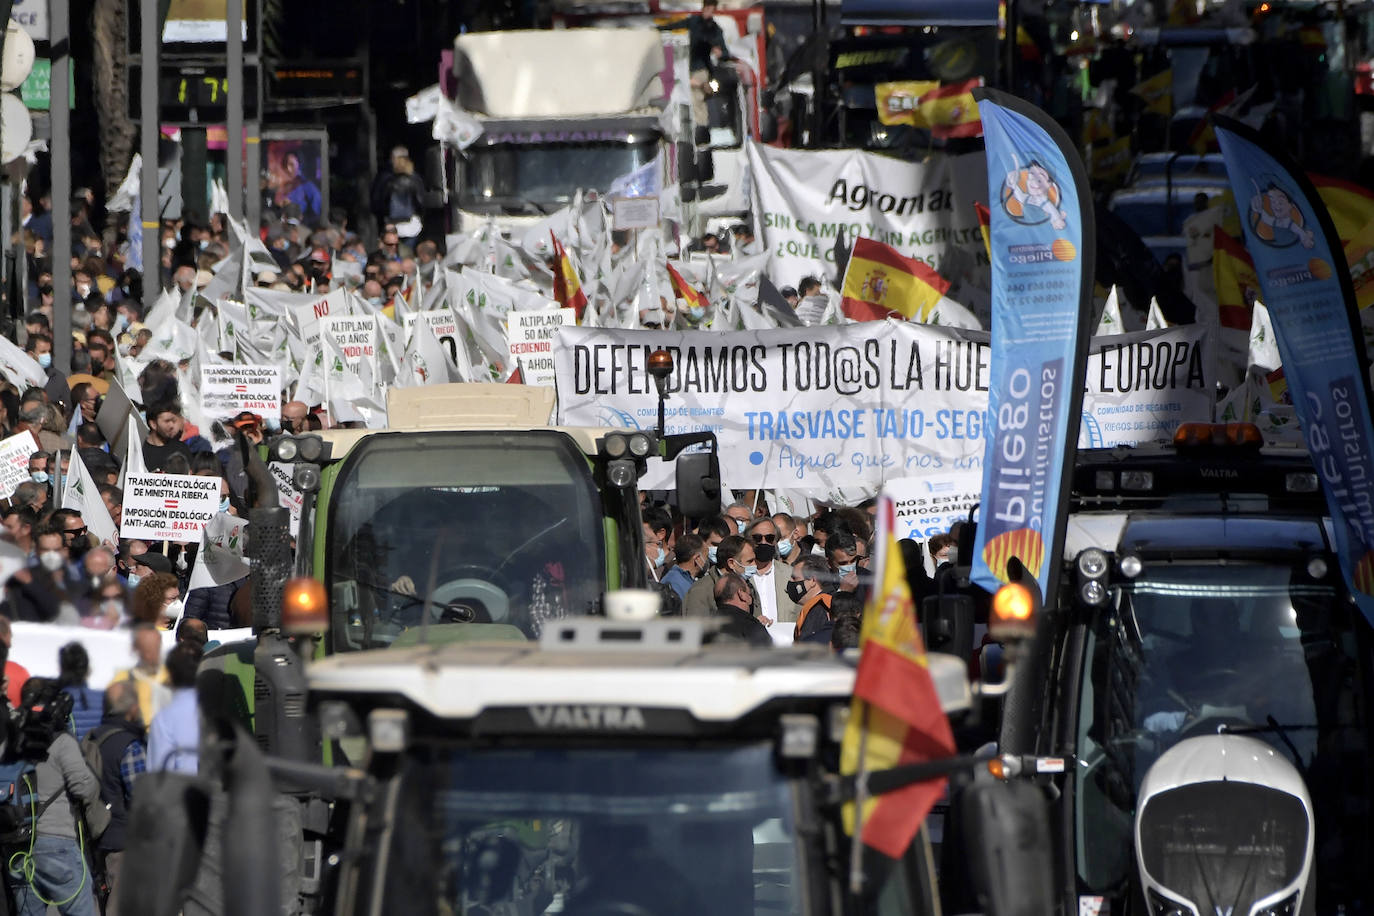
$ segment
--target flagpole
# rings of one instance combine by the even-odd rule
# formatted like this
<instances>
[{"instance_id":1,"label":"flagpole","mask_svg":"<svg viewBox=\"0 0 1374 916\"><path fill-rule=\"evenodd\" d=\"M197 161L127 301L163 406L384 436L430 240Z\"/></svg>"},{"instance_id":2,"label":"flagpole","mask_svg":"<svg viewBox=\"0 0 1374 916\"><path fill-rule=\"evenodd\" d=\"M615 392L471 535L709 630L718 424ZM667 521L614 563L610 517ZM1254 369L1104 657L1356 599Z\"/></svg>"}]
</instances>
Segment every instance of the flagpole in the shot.
<instances>
[{"instance_id":1,"label":"flagpole","mask_svg":"<svg viewBox=\"0 0 1374 916\"><path fill-rule=\"evenodd\" d=\"M862 852L862 839L863 811L869 796L867 776L866 745L868 734L869 706L868 702L863 702L859 736L857 769L855 775L854 821L850 854L849 880L851 893L857 897L863 890Z\"/></svg>"}]
</instances>

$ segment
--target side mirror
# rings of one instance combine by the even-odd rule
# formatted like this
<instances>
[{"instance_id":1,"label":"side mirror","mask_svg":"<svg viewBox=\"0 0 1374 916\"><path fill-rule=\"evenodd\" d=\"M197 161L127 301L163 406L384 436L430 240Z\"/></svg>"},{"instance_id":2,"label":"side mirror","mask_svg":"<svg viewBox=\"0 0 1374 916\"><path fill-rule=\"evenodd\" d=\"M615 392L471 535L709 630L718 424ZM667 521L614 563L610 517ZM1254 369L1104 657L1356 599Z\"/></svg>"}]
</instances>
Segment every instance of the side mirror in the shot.
<instances>
[{"instance_id":1,"label":"side mirror","mask_svg":"<svg viewBox=\"0 0 1374 916\"><path fill-rule=\"evenodd\" d=\"M965 855L980 911L988 916L1034 916L1054 911L1056 902L1051 882L1053 871L1047 802L1041 790L1030 781L978 781L964 789L957 800L965 839Z\"/></svg>"},{"instance_id":2,"label":"side mirror","mask_svg":"<svg viewBox=\"0 0 1374 916\"><path fill-rule=\"evenodd\" d=\"M210 793L207 785L195 777L170 771L146 772L137 780L128 819L126 845L119 878L121 893L118 916L177 916L195 880L204 848L209 819Z\"/></svg>"},{"instance_id":3,"label":"side mirror","mask_svg":"<svg viewBox=\"0 0 1374 916\"><path fill-rule=\"evenodd\" d=\"M973 649L975 610L973 599L967 595L957 594L930 595L922 603L922 635L928 651L948 653L966 661L970 658Z\"/></svg>"},{"instance_id":4,"label":"side mirror","mask_svg":"<svg viewBox=\"0 0 1374 916\"><path fill-rule=\"evenodd\" d=\"M720 513L721 487L720 469L717 454L713 450L709 452L692 452L679 455L676 459L676 492L679 510L688 518L701 518Z\"/></svg>"}]
</instances>

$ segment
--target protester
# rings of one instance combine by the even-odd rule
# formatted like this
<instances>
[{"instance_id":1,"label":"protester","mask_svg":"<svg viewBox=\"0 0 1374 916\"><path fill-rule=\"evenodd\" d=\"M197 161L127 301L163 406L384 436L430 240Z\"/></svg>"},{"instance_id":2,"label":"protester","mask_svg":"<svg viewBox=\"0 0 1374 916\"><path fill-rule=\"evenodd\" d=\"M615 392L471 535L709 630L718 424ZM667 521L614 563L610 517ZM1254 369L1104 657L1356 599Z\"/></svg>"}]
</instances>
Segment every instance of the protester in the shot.
<instances>
[{"instance_id":1,"label":"protester","mask_svg":"<svg viewBox=\"0 0 1374 916\"><path fill-rule=\"evenodd\" d=\"M170 770L194 774L198 771L200 729L196 690L196 673L202 654L200 647L189 641L177 643L167 655L166 668L173 698L152 718L148 734L148 761L150 771Z\"/></svg>"},{"instance_id":2,"label":"protester","mask_svg":"<svg viewBox=\"0 0 1374 916\"><path fill-rule=\"evenodd\" d=\"M713 587L713 594L715 602L715 616L721 618L718 632L755 646L772 646L772 639L766 628L753 613L753 591L743 577L732 573L726 573L720 577Z\"/></svg>"},{"instance_id":3,"label":"protester","mask_svg":"<svg viewBox=\"0 0 1374 916\"><path fill-rule=\"evenodd\" d=\"M93 728L99 724L102 714L101 708L102 700L100 692L88 686L90 671L90 660L86 649L80 642L70 642L59 650L59 672L58 682L64 692L72 697L71 725L78 742Z\"/></svg>"},{"instance_id":4,"label":"protester","mask_svg":"<svg viewBox=\"0 0 1374 916\"><path fill-rule=\"evenodd\" d=\"M116 672L112 682L127 681L134 686L143 722L151 722L156 713L170 701L171 695L167 685L168 675L162 663L162 639L157 629L148 624L136 624L132 631L132 644L137 661L134 667Z\"/></svg>"},{"instance_id":5,"label":"protester","mask_svg":"<svg viewBox=\"0 0 1374 916\"><path fill-rule=\"evenodd\" d=\"M707 569L706 549L702 538L698 535L689 533L678 537L674 551L675 565L663 575L660 581L673 589L680 599L685 600L691 586Z\"/></svg>"},{"instance_id":6,"label":"protester","mask_svg":"<svg viewBox=\"0 0 1374 916\"><path fill-rule=\"evenodd\" d=\"M127 825L135 781L147 768L145 733L136 692L128 682L115 682L105 689L101 722L87 738L97 746L101 768L96 774L100 788L100 798L110 809L110 824L99 838L95 851L103 867L108 894L105 904L105 913L119 914L120 876L123 854L127 840Z\"/></svg>"}]
</instances>

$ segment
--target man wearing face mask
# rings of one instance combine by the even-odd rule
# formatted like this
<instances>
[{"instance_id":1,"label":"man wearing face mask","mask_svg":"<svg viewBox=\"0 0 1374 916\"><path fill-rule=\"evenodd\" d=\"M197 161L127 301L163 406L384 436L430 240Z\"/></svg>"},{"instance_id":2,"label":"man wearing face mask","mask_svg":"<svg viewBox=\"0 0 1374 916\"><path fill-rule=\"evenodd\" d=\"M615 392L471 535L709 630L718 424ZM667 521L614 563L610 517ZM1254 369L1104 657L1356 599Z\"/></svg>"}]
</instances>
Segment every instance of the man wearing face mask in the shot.
<instances>
[{"instance_id":1,"label":"man wearing face mask","mask_svg":"<svg viewBox=\"0 0 1374 916\"><path fill-rule=\"evenodd\" d=\"M64 508L55 511L51 517L51 521L60 527L63 533L66 548L74 569L79 568L80 562L88 551L96 544L79 512L73 509Z\"/></svg>"},{"instance_id":2,"label":"man wearing face mask","mask_svg":"<svg viewBox=\"0 0 1374 916\"><path fill-rule=\"evenodd\" d=\"M791 578L787 585L788 595L797 603L799 610L793 634L795 643L811 641L823 631L829 620L830 595L826 593L826 586L832 579L832 574L826 561L822 557L808 556L801 559L791 570Z\"/></svg>"},{"instance_id":3,"label":"man wearing face mask","mask_svg":"<svg viewBox=\"0 0 1374 916\"><path fill-rule=\"evenodd\" d=\"M25 353L32 359L51 377L54 371L52 361L52 338L45 334L31 334L25 344Z\"/></svg>"},{"instance_id":4,"label":"man wearing face mask","mask_svg":"<svg viewBox=\"0 0 1374 916\"><path fill-rule=\"evenodd\" d=\"M716 602L714 591L715 585L724 574L733 573L743 578L749 586L752 595L750 606L757 613L760 603L753 581L757 571L757 565L754 547L748 539L738 535L732 535L723 539L717 547L716 562L689 590L683 604L683 615L689 617L704 617L712 615ZM763 619L766 626L772 619Z\"/></svg>"},{"instance_id":5,"label":"man wearing face mask","mask_svg":"<svg viewBox=\"0 0 1374 916\"><path fill-rule=\"evenodd\" d=\"M736 529L733 533L743 536L746 532L747 527L754 518L754 514L750 506L746 503L737 501L728 506L723 514L735 525Z\"/></svg>"},{"instance_id":6,"label":"man wearing face mask","mask_svg":"<svg viewBox=\"0 0 1374 916\"><path fill-rule=\"evenodd\" d=\"M776 561L778 535L777 528L771 518L762 518L749 525L747 533L755 551L757 570L753 582L761 599L756 608L761 617L779 622L789 622L796 619L798 608L786 591L790 568Z\"/></svg>"},{"instance_id":7,"label":"man wearing face mask","mask_svg":"<svg viewBox=\"0 0 1374 916\"><path fill-rule=\"evenodd\" d=\"M771 517L778 532L777 554L779 561L789 565L798 560L794 550L797 538L797 528L795 520L791 515L784 513L777 513Z\"/></svg>"},{"instance_id":8,"label":"man wearing face mask","mask_svg":"<svg viewBox=\"0 0 1374 916\"><path fill-rule=\"evenodd\" d=\"M685 599L693 583L704 574L707 568L706 549L701 537L694 534L684 534L677 539L674 553L675 565L661 577L661 583L671 586L681 599Z\"/></svg>"},{"instance_id":9,"label":"man wearing face mask","mask_svg":"<svg viewBox=\"0 0 1374 916\"><path fill-rule=\"evenodd\" d=\"M8 616L15 620L38 622L79 623L79 612L68 596L76 593L78 584L70 574L69 559L62 529L49 520L35 528L34 538L38 563L33 567L22 569L15 573L7 590L6 604L10 607Z\"/></svg>"},{"instance_id":10,"label":"man wearing face mask","mask_svg":"<svg viewBox=\"0 0 1374 916\"><path fill-rule=\"evenodd\" d=\"M825 546L826 555L832 571L837 578L837 591L857 592L859 588L858 565L860 549L856 538L846 530L839 530L827 539Z\"/></svg>"}]
</instances>

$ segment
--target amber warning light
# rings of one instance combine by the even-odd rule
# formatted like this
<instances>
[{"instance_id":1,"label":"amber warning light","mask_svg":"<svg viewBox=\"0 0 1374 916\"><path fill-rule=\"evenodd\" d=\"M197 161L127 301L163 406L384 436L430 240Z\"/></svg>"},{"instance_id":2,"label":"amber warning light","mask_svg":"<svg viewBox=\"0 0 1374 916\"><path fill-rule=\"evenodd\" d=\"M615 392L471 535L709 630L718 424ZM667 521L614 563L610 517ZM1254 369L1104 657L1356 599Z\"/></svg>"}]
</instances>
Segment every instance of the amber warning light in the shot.
<instances>
[{"instance_id":1,"label":"amber warning light","mask_svg":"<svg viewBox=\"0 0 1374 916\"><path fill-rule=\"evenodd\" d=\"M314 578L303 577L290 580L285 586L283 595L282 632L293 635L309 635L321 633L328 628L328 603L324 584Z\"/></svg>"}]
</instances>

